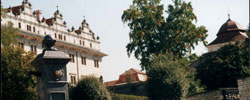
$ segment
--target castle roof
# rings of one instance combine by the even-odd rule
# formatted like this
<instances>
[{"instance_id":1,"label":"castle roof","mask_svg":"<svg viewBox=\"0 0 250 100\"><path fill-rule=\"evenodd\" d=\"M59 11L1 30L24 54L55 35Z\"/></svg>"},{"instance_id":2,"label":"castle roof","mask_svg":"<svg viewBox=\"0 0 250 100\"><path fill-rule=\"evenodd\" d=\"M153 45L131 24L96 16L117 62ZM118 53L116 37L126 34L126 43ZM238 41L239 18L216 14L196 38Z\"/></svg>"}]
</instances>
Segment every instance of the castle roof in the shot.
<instances>
[{"instance_id":1,"label":"castle roof","mask_svg":"<svg viewBox=\"0 0 250 100\"><path fill-rule=\"evenodd\" d=\"M238 23L234 21L233 21L229 18L220 28L217 34L217 38L208 45L207 46L218 44L234 41L245 40L247 37L248 39L248 37L245 32L245 29Z\"/></svg>"},{"instance_id":2,"label":"castle roof","mask_svg":"<svg viewBox=\"0 0 250 100\"><path fill-rule=\"evenodd\" d=\"M11 10L14 15L20 15L22 9L23 11L24 7L23 5L18 5L20 6L16 6L8 8L9 12Z\"/></svg>"},{"instance_id":3,"label":"castle roof","mask_svg":"<svg viewBox=\"0 0 250 100\"><path fill-rule=\"evenodd\" d=\"M217 36L221 34L227 33L233 31L238 31L245 32L245 30L240 24L236 22L231 20L232 19L228 19L221 27L219 30L219 33L218 31Z\"/></svg>"},{"instance_id":4,"label":"castle roof","mask_svg":"<svg viewBox=\"0 0 250 100\"><path fill-rule=\"evenodd\" d=\"M120 75L118 80L117 80L106 82L103 84L108 87L111 86L121 85L129 83L126 81L131 81L131 83L142 82L146 81L147 79L147 75L143 72L139 70L131 68L132 69L130 69L126 71Z\"/></svg>"}]
</instances>

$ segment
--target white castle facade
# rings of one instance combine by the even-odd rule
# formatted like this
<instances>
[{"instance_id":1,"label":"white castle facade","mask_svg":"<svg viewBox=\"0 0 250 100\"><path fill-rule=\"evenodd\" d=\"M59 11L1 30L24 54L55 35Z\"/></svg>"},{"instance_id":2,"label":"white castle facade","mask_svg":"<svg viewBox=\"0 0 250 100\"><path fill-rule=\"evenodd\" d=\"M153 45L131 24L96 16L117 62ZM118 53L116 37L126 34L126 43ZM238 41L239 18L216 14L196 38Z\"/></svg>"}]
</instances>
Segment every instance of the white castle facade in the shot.
<instances>
[{"instance_id":1,"label":"white castle facade","mask_svg":"<svg viewBox=\"0 0 250 100\"><path fill-rule=\"evenodd\" d=\"M1 26L7 26L10 21L13 25L13 27L19 29L18 36L17 40L19 44L19 46L23 47L25 51L29 51L38 54L42 53L43 48L41 43L45 35L50 35L57 41L55 46L54 46L57 50L62 51L67 54L72 58L70 62L66 65L67 71L67 76L68 82L72 84L76 84L78 80L79 80L85 76L92 75L102 79L102 69L101 67L102 57L108 56L100 51L100 42L99 37L94 34L90 29L85 19L83 20L79 29L74 29L74 27L67 29L66 23L63 19L62 13L61 15L58 9L52 18L40 18L41 11L39 10L32 11L31 5L28 0L24 0L21 5L13 7L8 8L8 11L3 18L1 15Z\"/></svg>"}]
</instances>

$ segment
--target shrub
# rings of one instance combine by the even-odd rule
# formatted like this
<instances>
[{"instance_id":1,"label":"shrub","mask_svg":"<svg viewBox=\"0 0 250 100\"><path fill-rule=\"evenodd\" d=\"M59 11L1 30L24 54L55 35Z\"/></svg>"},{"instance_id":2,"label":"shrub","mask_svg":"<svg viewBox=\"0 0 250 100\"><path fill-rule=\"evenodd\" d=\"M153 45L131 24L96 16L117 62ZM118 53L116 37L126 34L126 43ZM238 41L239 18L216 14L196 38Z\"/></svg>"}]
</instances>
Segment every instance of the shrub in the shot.
<instances>
[{"instance_id":1,"label":"shrub","mask_svg":"<svg viewBox=\"0 0 250 100\"><path fill-rule=\"evenodd\" d=\"M124 94L111 94L112 100L148 100L148 97L142 96L126 95Z\"/></svg>"},{"instance_id":2,"label":"shrub","mask_svg":"<svg viewBox=\"0 0 250 100\"><path fill-rule=\"evenodd\" d=\"M88 76L79 81L77 85L70 90L71 93L69 94L72 96L70 96L72 100L111 100L109 93L105 87L104 87L103 83L101 83L99 79L93 76Z\"/></svg>"},{"instance_id":3,"label":"shrub","mask_svg":"<svg viewBox=\"0 0 250 100\"><path fill-rule=\"evenodd\" d=\"M159 56L155 56L154 61L153 59L152 68L146 72L149 78L146 85L148 93L148 97L153 100L179 100L187 94L189 84L187 79L187 75L185 72L186 61L181 59L177 60L174 60L174 58L172 54L162 55L160 54Z\"/></svg>"},{"instance_id":4,"label":"shrub","mask_svg":"<svg viewBox=\"0 0 250 100\"><path fill-rule=\"evenodd\" d=\"M234 45L227 45L214 52L212 52L205 54L201 57L199 58L199 62L196 67L197 71L197 76L201 81L202 84L206 86L208 90L212 90L220 88L233 87L237 87L237 79L247 77L249 77L249 72L250 74L249 67L249 45L246 40L245 42L241 44L237 43Z\"/></svg>"}]
</instances>

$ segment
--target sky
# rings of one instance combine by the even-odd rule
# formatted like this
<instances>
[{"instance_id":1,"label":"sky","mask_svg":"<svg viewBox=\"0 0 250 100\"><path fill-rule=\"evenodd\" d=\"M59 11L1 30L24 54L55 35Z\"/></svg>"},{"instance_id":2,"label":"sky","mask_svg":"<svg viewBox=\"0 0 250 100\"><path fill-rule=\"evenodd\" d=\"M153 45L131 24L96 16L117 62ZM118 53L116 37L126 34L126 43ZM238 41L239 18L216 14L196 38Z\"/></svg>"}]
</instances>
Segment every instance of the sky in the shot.
<instances>
[{"instance_id":1,"label":"sky","mask_svg":"<svg viewBox=\"0 0 250 100\"><path fill-rule=\"evenodd\" d=\"M88 22L91 29L94 33L100 37L101 45L101 51L109 55L103 58L101 66L103 70L103 74L104 82L114 80L118 80L120 74L131 68L140 69L139 61L135 59L132 54L129 58L126 51L126 46L129 42L129 29L126 24L121 21L121 16L124 10L128 9L130 4L132 4L132 0L28 0L32 5L33 10L42 10L42 15L40 16L47 18L52 17L57 8L57 4L59 10L62 14L64 19L67 23L67 27L70 28L73 26L77 29L85 16L87 22ZM231 20L238 22L238 23L245 28L247 28L249 21L249 0L184 0L191 3L194 9L194 12L198 20L196 24L198 26L202 25L206 27L208 36L206 40L210 43L215 39L221 25L227 21L229 12ZM20 5L23 0L2 0L2 6L5 8L12 6ZM207 52L205 45L199 44L193 52L199 55ZM161 0L161 3L164 4L164 8L167 9L167 5L171 4L173 0Z\"/></svg>"}]
</instances>

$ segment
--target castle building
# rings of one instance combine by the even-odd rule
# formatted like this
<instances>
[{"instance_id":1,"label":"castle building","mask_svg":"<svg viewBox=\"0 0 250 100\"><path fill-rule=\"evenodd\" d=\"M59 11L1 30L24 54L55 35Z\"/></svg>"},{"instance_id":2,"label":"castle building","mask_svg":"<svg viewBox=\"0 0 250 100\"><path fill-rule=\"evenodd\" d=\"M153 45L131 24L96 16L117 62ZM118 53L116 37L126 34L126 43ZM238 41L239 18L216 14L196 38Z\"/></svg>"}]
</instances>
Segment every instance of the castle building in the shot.
<instances>
[{"instance_id":1,"label":"castle building","mask_svg":"<svg viewBox=\"0 0 250 100\"><path fill-rule=\"evenodd\" d=\"M12 23L14 28L19 28L17 41L20 47L22 47L25 51L29 51L38 54L42 53L43 48L41 43L45 35L50 35L57 41L54 47L58 50L63 52L67 54L72 58L70 62L66 65L67 71L67 76L68 82L72 84L76 84L78 80L88 75L93 75L101 79L102 79L102 66L101 68L102 57L107 56L107 54L100 52L100 42L99 37L94 34L89 27L89 26L85 19L82 21L81 26L76 30L73 26L71 29L67 29L66 23L63 19L62 15L58 10L54 12L54 16L50 18L40 18L41 12L42 11L38 10L32 11L32 5L27 1L29 0L24 0L21 5L8 8L8 12L4 16L1 16L1 23L2 27L7 27L8 23Z\"/></svg>"},{"instance_id":2,"label":"castle building","mask_svg":"<svg viewBox=\"0 0 250 100\"><path fill-rule=\"evenodd\" d=\"M143 72L139 70L131 68L120 75L118 80L115 80L107 82L104 83L105 87L107 87L109 91L113 92L114 93L122 94L133 95L142 96L146 96L146 82L148 78L146 74L146 73Z\"/></svg>"},{"instance_id":3,"label":"castle building","mask_svg":"<svg viewBox=\"0 0 250 100\"><path fill-rule=\"evenodd\" d=\"M220 28L217 34L217 38L211 42L211 43L206 46L208 48L208 52L211 52L216 51L220 48L228 44L232 44L236 43L236 41L242 42L243 41L247 39L248 37L246 33L246 31L240 24L236 22L231 20L229 15L229 18Z\"/></svg>"}]
</instances>

